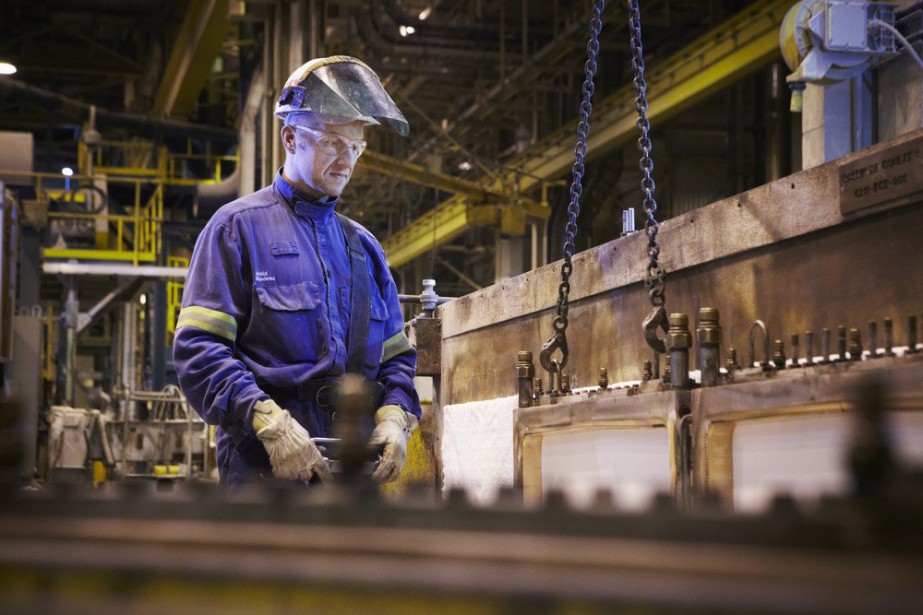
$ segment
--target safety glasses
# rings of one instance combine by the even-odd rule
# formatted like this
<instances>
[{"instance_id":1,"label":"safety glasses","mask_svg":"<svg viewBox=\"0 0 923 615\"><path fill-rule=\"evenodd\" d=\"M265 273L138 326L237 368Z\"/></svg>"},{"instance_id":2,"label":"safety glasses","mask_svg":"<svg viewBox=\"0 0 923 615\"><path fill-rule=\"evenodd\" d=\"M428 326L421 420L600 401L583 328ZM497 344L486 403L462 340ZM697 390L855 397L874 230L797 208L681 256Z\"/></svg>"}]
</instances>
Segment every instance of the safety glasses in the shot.
<instances>
[{"instance_id":1,"label":"safety glasses","mask_svg":"<svg viewBox=\"0 0 923 615\"><path fill-rule=\"evenodd\" d=\"M367 146L367 142L363 140L354 140L343 136L330 133L321 130L299 125L292 125L295 129L303 131L312 135L319 150L324 153L333 156L340 156L347 153L355 159L362 155Z\"/></svg>"}]
</instances>

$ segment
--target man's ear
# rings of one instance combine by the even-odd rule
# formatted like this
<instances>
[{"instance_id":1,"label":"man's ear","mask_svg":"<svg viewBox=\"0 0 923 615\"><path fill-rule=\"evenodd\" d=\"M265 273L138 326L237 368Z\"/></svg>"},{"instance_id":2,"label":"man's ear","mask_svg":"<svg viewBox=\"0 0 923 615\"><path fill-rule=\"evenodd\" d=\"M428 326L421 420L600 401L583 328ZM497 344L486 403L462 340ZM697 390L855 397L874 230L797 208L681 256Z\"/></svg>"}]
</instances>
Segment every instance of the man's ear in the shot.
<instances>
[{"instance_id":1,"label":"man's ear","mask_svg":"<svg viewBox=\"0 0 923 615\"><path fill-rule=\"evenodd\" d=\"M284 148L288 154L294 154L296 150L295 135L296 130L288 125L284 125L281 130L280 135Z\"/></svg>"}]
</instances>

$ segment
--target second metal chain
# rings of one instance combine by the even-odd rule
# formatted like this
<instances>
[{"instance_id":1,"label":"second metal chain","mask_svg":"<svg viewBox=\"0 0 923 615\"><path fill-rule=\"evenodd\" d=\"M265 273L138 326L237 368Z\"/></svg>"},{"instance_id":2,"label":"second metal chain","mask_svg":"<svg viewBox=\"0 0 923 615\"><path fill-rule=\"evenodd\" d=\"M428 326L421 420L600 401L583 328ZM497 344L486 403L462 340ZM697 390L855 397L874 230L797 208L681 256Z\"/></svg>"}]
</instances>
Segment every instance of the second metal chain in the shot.
<instances>
[{"instance_id":1,"label":"second metal chain","mask_svg":"<svg viewBox=\"0 0 923 615\"><path fill-rule=\"evenodd\" d=\"M648 261L645 272L645 282L653 308L642 324L645 340L656 353L665 353L667 349L665 341L658 337L658 330L667 332L667 315L665 307L664 281L665 271L659 260L660 246L657 237L659 225L655 217L657 205L654 195L655 185L652 177L653 163L651 156L652 145L649 134L650 124L647 116L648 104L646 94L647 85L645 80L639 4L638 0L628 0L629 21L634 79L633 84L636 95L637 125L639 133L638 145L641 155L639 164L642 175L641 187L644 194L643 207L646 214L645 233L649 239L647 249Z\"/></svg>"},{"instance_id":2,"label":"second metal chain","mask_svg":"<svg viewBox=\"0 0 923 615\"><path fill-rule=\"evenodd\" d=\"M664 269L659 260L660 246L657 237L659 225L655 217L657 205L654 195L655 185L652 175L654 165L651 156L652 144L649 135L650 123L647 117L648 104L646 94L646 84L644 72L643 48L641 34L639 0L628 0L632 56L632 64L634 72L633 84L636 95L636 109L638 113L637 127L640 134L638 144L641 155L639 166L642 173L641 187L644 194L643 207L646 214L645 231L648 238L648 262L645 275L645 284L649 290L651 304L656 307L661 307L665 304L664 287Z\"/></svg>"},{"instance_id":3,"label":"second metal chain","mask_svg":"<svg viewBox=\"0 0 923 615\"><path fill-rule=\"evenodd\" d=\"M599 36L602 24L601 16L605 6L605 0L594 0L590 25L590 36L587 46L588 57L584 69L585 80L582 89L582 101L579 108L580 119L577 129L577 144L575 148L575 160L572 171L572 179L565 231L565 240L563 245L564 261L561 272L562 276L557 306L557 315L553 321L554 335L544 344L540 357L541 364L548 371L559 370L566 365L568 352L565 334L568 323L568 302L570 286L569 281L573 269L572 260L574 251L578 217L580 212L580 199L583 187L582 180L585 169L584 161L587 151L587 142L589 131L589 121L592 109L591 99L595 89L594 81L597 70L596 58L599 51ZM555 350L561 351L562 357L559 361L552 362L551 355Z\"/></svg>"}]
</instances>

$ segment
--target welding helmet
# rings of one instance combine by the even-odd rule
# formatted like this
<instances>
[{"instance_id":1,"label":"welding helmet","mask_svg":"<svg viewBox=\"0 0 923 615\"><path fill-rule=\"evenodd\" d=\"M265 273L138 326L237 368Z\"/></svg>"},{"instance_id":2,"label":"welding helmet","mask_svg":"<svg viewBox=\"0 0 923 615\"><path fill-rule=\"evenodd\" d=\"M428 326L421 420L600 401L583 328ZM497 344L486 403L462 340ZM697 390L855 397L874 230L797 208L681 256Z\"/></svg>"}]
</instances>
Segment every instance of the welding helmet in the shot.
<instances>
[{"instance_id":1,"label":"welding helmet","mask_svg":"<svg viewBox=\"0 0 923 615\"><path fill-rule=\"evenodd\" d=\"M402 136L409 135L409 124L383 86L374 71L358 59L348 56L331 56L311 60L301 66L290 75L283 88L275 107L275 116L284 120L291 112L310 111L326 124L343 124L358 120L371 125L386 123Z\"/></svg>"}]
</instances>

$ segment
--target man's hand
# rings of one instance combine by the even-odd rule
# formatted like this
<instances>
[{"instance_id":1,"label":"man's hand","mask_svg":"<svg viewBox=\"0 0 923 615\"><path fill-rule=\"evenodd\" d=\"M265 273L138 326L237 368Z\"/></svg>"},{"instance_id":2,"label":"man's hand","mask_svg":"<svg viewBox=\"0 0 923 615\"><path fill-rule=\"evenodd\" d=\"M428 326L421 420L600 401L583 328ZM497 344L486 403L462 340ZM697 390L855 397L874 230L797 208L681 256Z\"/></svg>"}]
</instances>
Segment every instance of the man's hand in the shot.
<instances>
[{"instance_id":1,"label":"man's hand","mask_svg":"<svg viewBox=\"0 0 923 615\"><path fill-rule=\"evenodd\" d=\"M415 416L406 412L397 405L387 405L378 409L375 415L376 426L369 440L368 445L370 449L382 448L381 457L378 466L372 475L373 480L380 483L388 482L396 479L400 476L406 460L407 444L412 431L416 426L417 420Z\"/></svg>"},{"instance_id":2,"label":"man's hand","mask_svg":"<svg viewBox=\"0 0 923 615\"><path fill-rule=\"evenodd\" d=\"M309 481L315 473L325 483L333 479L327 462L310 438L306 429L295 420L287 410L282 409L272 399L255 402L252 423L257 436L261 440L268 453L275 478Z\"/></svg>"}]
</instances>

